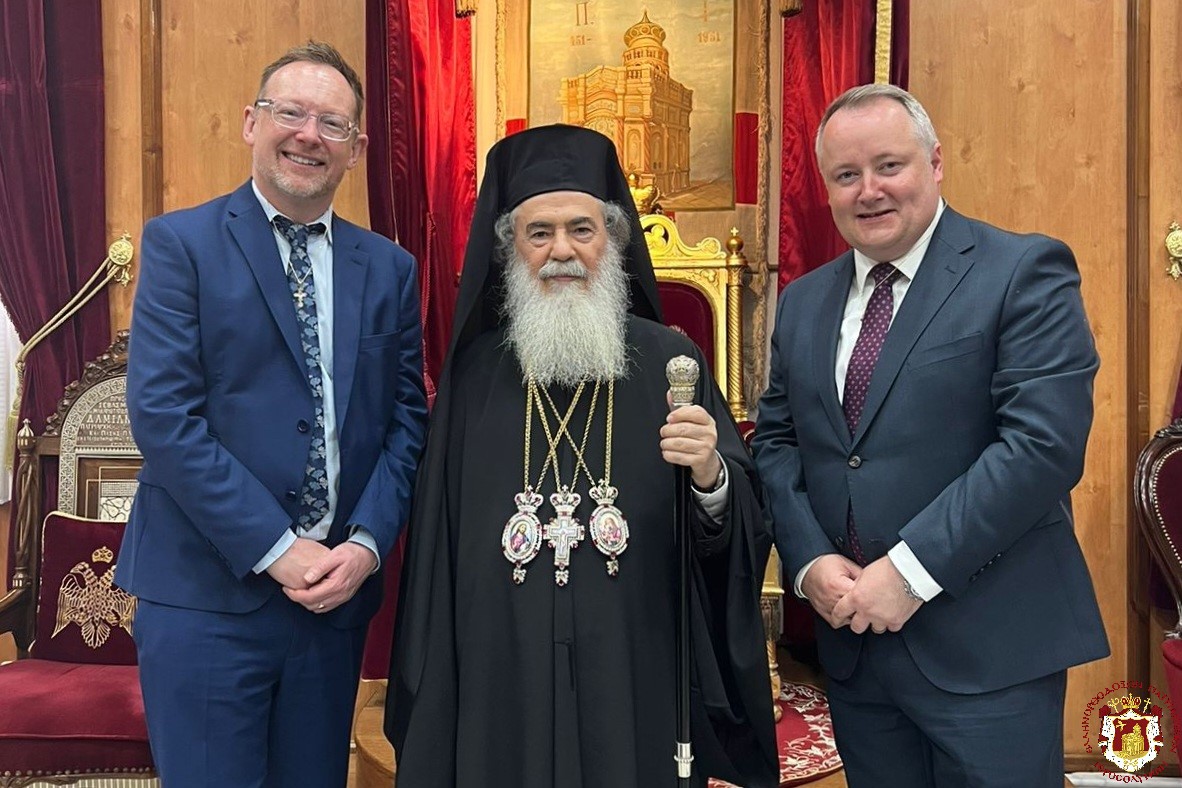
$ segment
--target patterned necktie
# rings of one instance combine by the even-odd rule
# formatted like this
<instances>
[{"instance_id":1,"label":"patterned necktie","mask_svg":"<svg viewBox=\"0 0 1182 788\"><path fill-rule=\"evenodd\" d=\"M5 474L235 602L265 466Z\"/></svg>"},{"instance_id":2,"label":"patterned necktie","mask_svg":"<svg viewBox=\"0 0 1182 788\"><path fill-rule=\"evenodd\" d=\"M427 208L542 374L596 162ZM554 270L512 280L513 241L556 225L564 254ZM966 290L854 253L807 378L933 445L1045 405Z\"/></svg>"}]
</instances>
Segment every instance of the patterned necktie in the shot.
<instances>
[{"instance_id":1,"label":"patterned necktie","mask_svg":"<svg viewBox=\"0 0 1182 788\"><path fill-rule=\"evenodd\" d=\"M869 273L876 283L863 315L860 329L847 370L842 403L843 410L851 436L855 433L864 408L870 380L893 316L893 299L892 284L902 273L889 263L881 263L874 266ZM864 566L866 562L857 532L851 504L847 519L847 536L851 552L858 563Z\"/></svg>"},{"instance_id":2,"label":"patterned necktie","mask_svg":"<svg viewBox=\"0 0 1182 788\"><path fill-rule=\"evenodd\" d=\"M319 222L311 225L298 224L279 214L273 219L275 225L291 245L288 279L294 302L308 379L313 398L315 416L296 524L298 531L306 531L319 523L328 512L328 488L323 400L323 379L318 329L315 287L307 245L308 235L325 233L325 225Z\"/></svg>"}]
</instances>

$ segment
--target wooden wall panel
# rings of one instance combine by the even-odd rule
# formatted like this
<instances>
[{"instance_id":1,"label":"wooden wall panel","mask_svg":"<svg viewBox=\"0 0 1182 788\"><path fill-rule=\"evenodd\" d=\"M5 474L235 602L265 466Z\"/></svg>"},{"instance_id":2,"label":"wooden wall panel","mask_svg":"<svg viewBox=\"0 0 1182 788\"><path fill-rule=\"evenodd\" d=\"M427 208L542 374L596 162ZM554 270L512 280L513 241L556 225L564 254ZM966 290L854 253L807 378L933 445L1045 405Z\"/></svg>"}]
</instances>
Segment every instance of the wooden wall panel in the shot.
<instances>
[{"instance_id":1,"label":"wooden wall panel","mask_svg":"<svg viewBox=\"0 0 1182 788\"><path fill-rule=\"evenodd\" d=\"M141 208L141 169L142 127L140 119L140 0L105 0L103 8L103 38L105 110L106 184L106 225L108 242L127 232L138 249L140 230L144 221ZM108 290L112 333L130 325L132 286L109 285Z\"/></svg>"},{"instance_id":2,"label":"wooden wall panel","mask_svg":"<svg viewBox=\"0 0 1182 788\"><path fill-rule=\"evenodd\" d=\"M129 231L136 243L146 215L142 207L145 185L141 173L146 119L143 114L144 98L140 93L144 24L141 7L160 7L162 55L159 104L163 107L162 149L163 163L163 210L168 211L200 203L238 187L249 175L250 153L241 136L243 108L255 99L261 70L288 48L313 38L333 43L362 76L365 71L365 10L362 2L327 3L314 0L276 0L267 3L246 0L106 0L104 4L104 49L107 95L107 215L111 233ZM334 206L337 212L350 220L368 227L365 159L343 181ZM111 306L113 330L130 325L132 287L123 292L112 291Z\"/></svg>"},{"instance_id":3,"label":"wooden wall panel","mask_svg":"<svg viewBox=\"0 0 1182 788\"><path fill-rule=\"evenodd\" d=\"M1080 0L912 0L911 89L926 106L941 138L945 165L944 195L957 210L1014 230L1042 232L1065 240L1076 252L1082 276L1084 296L1102 361L1095 389L1096 419L1091 433L1085 475L1074 495L1076 528L1094 578L1113 651L1112 658L1073 670L1069 683L1065 725L1067 752L1081 749L1080 715L1095 688L1129 676L1127 621L1127 566L1129 463L1126 448L1127 391L1126 338L1127 307L1125 142L1126 138L1126 3Z\"/></svg>"},{"instance_id":4,"label":"wooden wall panel","mask_svg":"<svg viewBox=\"0 0 1182 788\"><path fill-rule=\"evenodd\" d=\"M261 70L286 49L313 37L334 43L359 73L364 74L364 7L362 3L323 3L295 0L263 3L238 0L207 0L199 4L183 0L164 0L163 55L165 210L194 205L237 187L249 174L250 153L241 136L244 107L255 99ZM364 163L353 170L342 185L335 204L336 211L353 221L368 225Z\"/></svg>"}]
</instances>

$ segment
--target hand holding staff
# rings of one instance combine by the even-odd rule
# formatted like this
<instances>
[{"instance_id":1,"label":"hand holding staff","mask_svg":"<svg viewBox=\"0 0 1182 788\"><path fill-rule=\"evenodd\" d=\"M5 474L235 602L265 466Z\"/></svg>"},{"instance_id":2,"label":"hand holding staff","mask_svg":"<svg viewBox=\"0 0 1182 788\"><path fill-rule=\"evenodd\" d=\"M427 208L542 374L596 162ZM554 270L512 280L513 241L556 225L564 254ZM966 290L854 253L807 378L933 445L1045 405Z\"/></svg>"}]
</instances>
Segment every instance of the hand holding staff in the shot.
<instances>
[{"instance_id":1,"label":"hand holding staff","mask_svg":"<svg viewBox=\"0 0 1182 788\"><path fill-rule=\"evenodd\" d=\"M690 650L689 629L690 565L690 546L688 516L688 468L681 466L674 469L676 481L674 505L674 538L679 566L678 578L679 582L677 632L676 667L677 692L676 696L677 730L675 758L679 786L689 786L693 759L691 740L689 699L690 695L689 668ZM676 356L668 362L666 372L670 384L671 404L674 409L693 405L693 400L699 374L698 363L686 356ZM712 446L709 455L717 459Z\"/></svg>"}]
</instances>

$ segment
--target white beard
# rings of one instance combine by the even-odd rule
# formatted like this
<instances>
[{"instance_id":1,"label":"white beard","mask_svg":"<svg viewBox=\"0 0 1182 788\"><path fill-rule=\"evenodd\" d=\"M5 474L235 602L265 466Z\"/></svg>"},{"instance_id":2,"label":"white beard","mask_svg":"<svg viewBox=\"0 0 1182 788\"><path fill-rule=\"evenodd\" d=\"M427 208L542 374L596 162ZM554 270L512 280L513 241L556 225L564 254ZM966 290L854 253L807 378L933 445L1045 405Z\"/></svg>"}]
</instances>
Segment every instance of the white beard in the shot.
<instances>
[{"instance_id":1,"label":"white beard","mask_svg":"<svg viewBox=\"0 0 1182 788\"><path fill-rule=\"evenodd\" d=\"M515 251L506 268L506 286L503 313L507 323L506 342L515 352L525 374L543 385L559 384L571 389L584 380L612 380L624 378L627 373L626 319L629 302L629 290L620 252L609 243L593 275L584 284L573 282L553 291L544 289L544 279L553 276L587 275L586 268L579 262L549 261L535 277L526 263Z\"/></svg>"}]
</instances>

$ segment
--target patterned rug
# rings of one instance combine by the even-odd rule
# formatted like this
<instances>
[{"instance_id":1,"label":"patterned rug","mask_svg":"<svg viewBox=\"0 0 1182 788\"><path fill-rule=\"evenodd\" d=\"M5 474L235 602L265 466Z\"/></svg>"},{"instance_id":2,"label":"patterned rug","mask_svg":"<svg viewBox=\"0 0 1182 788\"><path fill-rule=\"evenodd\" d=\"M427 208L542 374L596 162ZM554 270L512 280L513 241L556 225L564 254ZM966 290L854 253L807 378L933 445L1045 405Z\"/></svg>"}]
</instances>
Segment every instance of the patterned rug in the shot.
<instances>
[{"instance_id":1,"label":"patterned rug","mask_svg":"<svg viewBox=\"0 0 1182 788\"><path fill-rule=\"evenodd\" d=\"M842 767L835 745L829 707L824 693L809 685L785 682L778 703L783 711L782 719L776 726L780 759L781 788L805 784L834 772ZM736 788L729 783L713 779L709 781L710 788Z\"/></svg>"}]
</instances>

